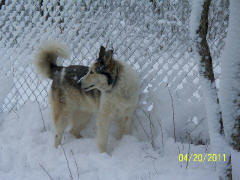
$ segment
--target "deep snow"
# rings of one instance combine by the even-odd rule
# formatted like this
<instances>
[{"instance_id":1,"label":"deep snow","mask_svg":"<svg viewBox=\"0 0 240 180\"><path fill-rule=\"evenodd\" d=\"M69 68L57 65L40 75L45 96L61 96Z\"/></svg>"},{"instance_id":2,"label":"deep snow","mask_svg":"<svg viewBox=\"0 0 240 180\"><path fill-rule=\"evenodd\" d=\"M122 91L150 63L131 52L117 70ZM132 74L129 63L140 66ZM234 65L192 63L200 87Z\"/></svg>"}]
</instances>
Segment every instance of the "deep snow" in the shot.
<instances>
[{"instance_id":1,"label":"deep snow","mask_svg":"<svg viewBox=\"0 0 240 180\"><path fill-rule=\"evenodd\" d=\"M186 163L179 163L178 159L179 149L181 153L189 152L188 144L177 144L171 139L164 141L164 149L160 150L154 150L149 142L139 140L135 137L131 135L125 136L122 140L118 141L112 136L110 136L109 147L109 154L99 154L94 139L94 120L87 128L83 134L85 138L79 139L73 138L69 133L65 133L62 146L66 153L73 179L78 179L78 174L80 179L102 179L106 180L119 179L169 179L175 180L190 179L188 180L207 179L211 180L218 179L214 170L215 165L210 163L190 162L186 169ZM51 118L49 109L41 110L43 114L43 118L46 125L46 132L43 128L43 123L39 107L37 103L27 103L18 113L12 112L9 114L3 114L1 118L0 131L0 179L9 180L37 179L41 180L50 179L40 166L43 166L53 178L61 180L70 179L68 167L62 148L55 149L53 145L53 124ZM199 153L205 153L208 146L196 146L190 145L190 152ZM75 160L77 164L76 168Z\"/></svg>"}]
</instances>

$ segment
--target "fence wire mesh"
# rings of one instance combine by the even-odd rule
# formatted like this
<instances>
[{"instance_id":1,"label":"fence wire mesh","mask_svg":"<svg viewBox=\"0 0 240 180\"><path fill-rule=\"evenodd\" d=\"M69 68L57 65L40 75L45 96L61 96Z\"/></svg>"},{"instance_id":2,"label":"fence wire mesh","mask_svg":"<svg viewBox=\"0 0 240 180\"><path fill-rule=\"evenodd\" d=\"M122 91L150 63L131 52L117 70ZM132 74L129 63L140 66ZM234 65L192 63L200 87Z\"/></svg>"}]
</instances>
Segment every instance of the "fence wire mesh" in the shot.
<instances>
[{"instance_id":1,"label":"fence wire mesh","mask_svg":"<svg viewBox=\"0 0 240 180\"><path fill-rule=\"evenodd\" d=\"M100 45L105 45L108 40L108 46L114 48L116 58L130 63L139 73L141 81L141 99L140 106L147 107L151 103L148 99L148 95L149 91L157 91L159 87L168 86L174 97L186 100L198 99L201 95L200 86L198 76L198 68L194 52L192 51L193 43L189 35L189 19L191 11L191 1L187 0L162 0L156 1L140 0L136 1L132 0L111 1L103 0L98 1L88 0L74 1L56 0L52 1L48 0L32 1L25 0L19 1L3 0L0 4L0 57L2 64L1 71L13 82L8 92L0 103L1 107L1 112L8 112L14 110L18 110L27 100L36 101L43 107L48 106L48 91L50 84L50 80L41 80L35 72L32 63L34 53L37 49L43 40L52 39L59 39L65 42L72 53L70 61L64 61L63 65L76 64L90 65L96 58ZM224 44L224 39L226 36L228 21L228 1L222 0L212 2L210 13L210 19L208 40L213 58L217 77L220 71L220 68L218 59L221 54Z\"/></svg>"}]
</instances>

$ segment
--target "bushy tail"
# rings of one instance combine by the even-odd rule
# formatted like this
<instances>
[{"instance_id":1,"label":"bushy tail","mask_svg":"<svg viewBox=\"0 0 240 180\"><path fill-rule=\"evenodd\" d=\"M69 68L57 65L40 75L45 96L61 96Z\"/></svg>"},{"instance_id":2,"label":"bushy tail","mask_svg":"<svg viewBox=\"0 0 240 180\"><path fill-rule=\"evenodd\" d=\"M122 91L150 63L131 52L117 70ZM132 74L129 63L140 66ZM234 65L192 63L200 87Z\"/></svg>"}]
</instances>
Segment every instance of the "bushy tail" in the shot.
<instances>
[{"instance_id":1,"label":"bushy tail","mask_svg":"<svg viewBox=\"0 0 240 180\"><path fill-rule=\"evenodd\" d=\"M52 78L54 72L57 68L57 59L58 57L69 58L69 53L64 45L57 42L53 42L53 41L51 42L47 42L42 45L36 57L36 66L39 74L44 78Z\"/></svg>"}]
</instances>

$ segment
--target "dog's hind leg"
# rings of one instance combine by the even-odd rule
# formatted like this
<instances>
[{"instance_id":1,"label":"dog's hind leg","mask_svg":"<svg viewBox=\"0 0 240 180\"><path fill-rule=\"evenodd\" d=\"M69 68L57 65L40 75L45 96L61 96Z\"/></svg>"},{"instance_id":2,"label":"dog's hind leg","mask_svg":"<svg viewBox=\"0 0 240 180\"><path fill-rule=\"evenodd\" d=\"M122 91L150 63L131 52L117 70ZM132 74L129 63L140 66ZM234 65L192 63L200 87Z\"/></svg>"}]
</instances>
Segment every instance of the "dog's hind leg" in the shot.
<instances>
[{"instance_id":1,"label":"dog's hind leg","mask_svg":"<svg viewBox=\"0 0 240 180\"><path fill-rule=\"evenodd\" d=\"M62 136L66 127L68 123L68 120L66 116L67 114L66 110L64 106L66 105L60 100L62 100L60 94L61 91L59 89L55 89L50 91L50 102L52 110L53 120L54 118L55 132L54 140L55 142L55 146L56 148L61 144Z\"/></svg>"},{"instance_id":2,"label":"dog's hind leg","mask_svg":"<svg viewBox=\"0 0 240 180\"><path fill-rule=\"evenodd\" d=\"M134 111L134 108L129 108L124 114L124 116L120 119L118 121L118 134L117 139L121 139L124 134L128 134L130 133L131 123L131 118Z\"/></svg>"},{"instance_id":3,"label":"dog's hind leg","mask_svg":"<svg viewBox=\"0 0 240 180\"><path fill-rule=\"evenodd\" d=\"M64 105L60 102L57 101L55 95L56 96L59 94L54 94L55 96L52 96L52 92L51 91L51 96L50 100L52 108L52 112L54 121L55 131L54 139L55 147L58 148L58 147L61 143L63 133L67 126L68 122L67 116L67 112L64 111Z\"/></svg>"},{"instance_id":4,"label":"dog's hind leg","mask_svg":"<svg viewBox=\"0 0 240 180\"><path fill-rule=\"evenodd\" d=\"M62 136L66 127L68 123L66 116L67 115L63 112L63 108L61 104L54 102L56 103L52 103L52 109L54 121L55 129L55 137L54 135L55 146L56 148L61 144Z\"/></svg>"},{"instance_id":5,"label":"dog's hind leg","mask_svg":"<svg viewBox=\"0 0 240 180\"><path fill-rule=\"evenodd\" d=\"M128 116L124 116L124 118L119 119L118 122L118 134L117 139L121 139L123 135L128 133L127 131L128 127L127 129L127 124L130 124L126 121L129 121L129 117Z\"/></svg>"},{"instance_id":6,"label":"dog's hind leg","mask_svg":"<svg viewBox=\"0 0 240 180\"><path fill-rule=\"evenodd\" d=\"M59 119L55 119L55 146L56 148L61 144L62 136L64 132L65 128L66 129L68 122L68 120L65 114L60 114L62 115L57 118Z\"/></svg>"},{"instance_id":7,"label":"dog's hind leg","mask_svg":"<svg viewBox=\"0 0 240 180\"><path fill-rule=\"evenodd\" d=\"M90 118L91 114L89 112L85 112L79 111L78 112L74 112L72 116L71 127L70 133L76 137L77 138L81 138L80 131L85 128Z\"/></svg>"}]
</instances>

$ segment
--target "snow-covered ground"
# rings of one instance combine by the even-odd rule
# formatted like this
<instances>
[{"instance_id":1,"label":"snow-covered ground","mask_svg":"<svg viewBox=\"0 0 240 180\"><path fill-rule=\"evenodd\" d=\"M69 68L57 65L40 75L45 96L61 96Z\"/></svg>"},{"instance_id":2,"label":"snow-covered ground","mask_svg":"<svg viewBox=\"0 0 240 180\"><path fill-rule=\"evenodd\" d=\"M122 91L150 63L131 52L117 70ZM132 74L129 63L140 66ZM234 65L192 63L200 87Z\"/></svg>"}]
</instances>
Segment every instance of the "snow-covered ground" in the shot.
<instances>
[{"instance_id":1,"label":"snow-covered ground","mask_svg":"<svg viewBox=\"0 0 240 180\"><path fill-rule=\"evenodd\" d=\"M46 170L52 178L61 180L70 179L69 168L74 179L101 179L108 180L117 179L122 180L131 179L158 180L162 179L177 180L190 180L207 179L212 180L217 179L214 164L199 162L180 163L178 159L179 152L184 154L189 152L200 153L205 153L208 147L206 146L195 146L186 144L176 143L171 139L166 140L161 151L153 149L151 143L139 140L135 137L131 135L125 136L122 140L118 141L112 136L110 136L109 147L109 154L99 154L97 148L94 137L94 125L89 125L85 131L83 139L76 139L67 132L65 134L62 147L55 149L53 145L53 132L54 128L49 109L48 108L40 112L38 104L27 103L19 112L13 112L1 115L0 134L0 179L9 180L38 179L40 180L49 179ZM45 123L46 131L43 127L43 119ZM63 151L63 150L66 152L66 158Z\"/></svg>"}]
</instances>

